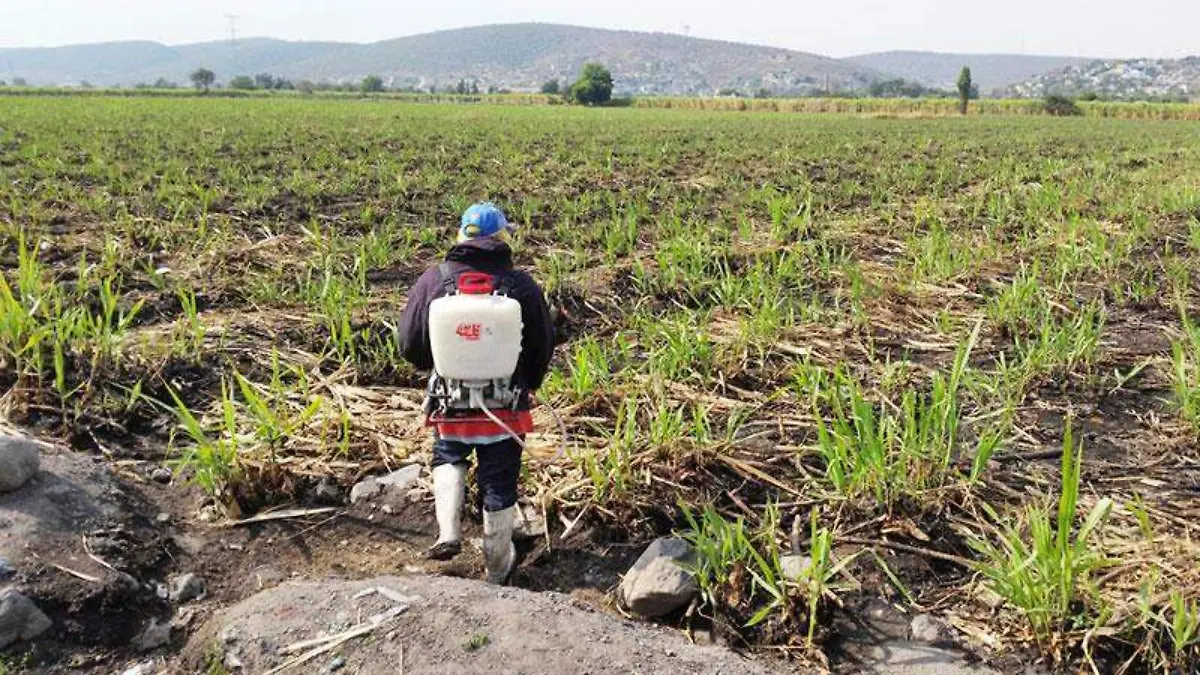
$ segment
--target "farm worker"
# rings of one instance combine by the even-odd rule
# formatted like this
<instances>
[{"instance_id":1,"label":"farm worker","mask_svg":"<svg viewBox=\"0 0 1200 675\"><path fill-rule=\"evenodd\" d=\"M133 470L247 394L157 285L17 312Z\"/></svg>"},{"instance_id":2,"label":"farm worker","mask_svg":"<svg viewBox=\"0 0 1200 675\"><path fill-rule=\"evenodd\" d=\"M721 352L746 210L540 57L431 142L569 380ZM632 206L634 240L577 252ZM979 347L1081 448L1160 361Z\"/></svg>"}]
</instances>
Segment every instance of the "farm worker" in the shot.
<instances>
[{"instance_id":1,"label":"farm worker","mask_svg":"<svg viewBox=\"0 0 1200 675\"><path fill-rule=\"evenodd\" d=\"M514 268L507 232L514 227L492 203L478 203L467 209L462 216L456 243L446 254L444 262L425 271L410 291L400 326L402 356L420 370L434 370L429 323L431 302L460 289L455 286L482 273L491 277L493 288L519 302L522 328L519 358L508 386L488 394L487 411L475 404L483 401L455 399L445 380L433 371L425 404L429 425L435 429L432 470L439 537L425 555L436 560L449 560L461 552L461 513L464 501L465 479L473 451L477 458L477 484L483 496L484 553L488 581L499 584L506 582L515 564L516 553L512 542L524 435L532 430L531 406L533 393L543 384L555 345L553 324L544 293L528 273Z\"/></svg>"}]
</instances>

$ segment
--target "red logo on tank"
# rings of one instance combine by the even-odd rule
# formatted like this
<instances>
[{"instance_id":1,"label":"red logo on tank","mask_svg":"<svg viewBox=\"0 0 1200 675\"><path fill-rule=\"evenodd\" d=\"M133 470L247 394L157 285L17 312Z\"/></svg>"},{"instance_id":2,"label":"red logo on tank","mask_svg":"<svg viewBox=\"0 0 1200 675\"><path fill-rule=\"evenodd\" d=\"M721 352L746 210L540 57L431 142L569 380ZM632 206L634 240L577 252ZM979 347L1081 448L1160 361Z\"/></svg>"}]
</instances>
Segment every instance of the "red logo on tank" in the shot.
<instances>
[{"instance_id":1,"label":"red logo on tank","mask_svg":"<svg viewBox=\"0 0 1200 675\"><path fill-rule=\"evenodd\" d=\"M456 330L456 334L465 340L470 341L479 341L481 334L481 325L477 323L461 323Z\"/></svg>"}]
</instances>

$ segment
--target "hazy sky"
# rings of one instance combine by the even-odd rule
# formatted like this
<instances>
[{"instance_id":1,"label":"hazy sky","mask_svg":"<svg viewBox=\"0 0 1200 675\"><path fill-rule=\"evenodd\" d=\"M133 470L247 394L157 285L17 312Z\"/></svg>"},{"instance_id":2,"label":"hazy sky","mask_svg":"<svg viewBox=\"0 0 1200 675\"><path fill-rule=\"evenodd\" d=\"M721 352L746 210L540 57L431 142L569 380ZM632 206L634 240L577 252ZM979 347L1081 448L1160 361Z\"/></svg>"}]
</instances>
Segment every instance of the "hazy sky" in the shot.
<instances>
[{"instance_id":1,"label":"hazy sky","mask_svg":"<svg viewBox=\"0 0 1200 675\"><path fill-rule=\"evenodd\" d=\"M914 49L979 53L998 52L1107 57L1132 56L1175 57L1200 53L1200 0L987 0L657 0L427 0L0 0L0 47L25 47L135 39L145 39L173 44L229 38L228 14L236 14L238 35L293 39L367 42L446 28L501 22L544 21L601 27L672 32L770 45L837 56L890 49Z\"/></svg>"}]
</instances>

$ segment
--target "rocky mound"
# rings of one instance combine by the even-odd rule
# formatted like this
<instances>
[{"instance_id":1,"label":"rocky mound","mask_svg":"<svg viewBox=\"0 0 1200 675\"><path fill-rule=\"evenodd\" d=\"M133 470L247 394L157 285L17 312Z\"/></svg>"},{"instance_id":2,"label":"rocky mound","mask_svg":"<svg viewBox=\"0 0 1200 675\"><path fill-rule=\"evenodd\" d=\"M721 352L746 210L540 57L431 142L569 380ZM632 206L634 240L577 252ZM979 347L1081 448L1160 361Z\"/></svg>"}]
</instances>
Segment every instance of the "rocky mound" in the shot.
<instances>
[{"instance_id":1,"label":"rocky mound","mask_svg":"<svg viewBox=\"0 0 1200 675\"><path fill-rule=\"evenodd\" d=\"M782 671L718 647L692 644L680 633L598 612L564 595L495 587L473 580L415 575L356 581L309 581L288 583L249 598L218 615L190 641L184 657L189 672L200 671L214 659L222 660L225 669L264 674L291 662L290 672L322 672L341 669L366 675L404 673L713 673L754 675Z\"/></svg>"}]
</instances>

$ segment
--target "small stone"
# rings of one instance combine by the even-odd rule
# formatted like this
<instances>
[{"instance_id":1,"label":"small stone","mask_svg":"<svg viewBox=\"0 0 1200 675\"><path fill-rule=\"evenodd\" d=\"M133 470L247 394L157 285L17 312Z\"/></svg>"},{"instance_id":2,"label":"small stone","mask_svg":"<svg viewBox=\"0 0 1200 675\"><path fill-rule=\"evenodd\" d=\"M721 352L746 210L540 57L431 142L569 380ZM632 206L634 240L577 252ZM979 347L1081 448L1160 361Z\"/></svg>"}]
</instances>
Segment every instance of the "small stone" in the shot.
<instances>
[{"instance_id":1,"label":"small stone","mask_svg":"<svg viewBox=\"0 0 1200 675\"><path fill-rule=\"evenodd\" d=\"M207 592L203 578L191 573L185 573L172 578L170 582L170 588L169 597L172 603L179 604L203 598Z\"/></svg>"},{"instance_id":2,"label":"small stone","mask_svg":"<svg viewBox=\"0 0 1200 675\"><path fill-rule=\"evenodd\" d=\"M166 512L157 514L155 520L157 524L163 525L168 524L171 520L171 515Z\"/></svg>"},{"instance_id":3,"label":"small stone","mask_svg":"<svg viewBox=\"0 0 1200 675\"><path fill-rule=\"evenodd\" d=\"M171 626L173 630L182 630L186 631L190 626L196 615L194 609L183 609L171 619Z\"/></svg>"},{"instance_id":4,"label":"small stone","mask_svg":"<svg viewBox=\"0 0 1200 675\"><path fill-rule=\"evenodd\" d=\"M158 672L157 664L152 660L148 660L135 665L123 671L122 675L153 675Z\"/></svg>"},{"instance_id":5,"label":"small stone","mask_svg":"<svg viewBox=\"0 0 1200 675\"><path fill-rule=\"evenodd\" d=\"M264 566L254 570L254 580L257 587L260 590L273 586L281 582L285 579L285 575L275 568L268 566Z\"/></svg>"},{"instance_id":6,"label":"small stone","mask_svg":"<svg viewBox=\"0 0 1200 675\"><path fill-rule=\"evenodd\" d=\"M220 631L219 638L223 643L227 645L235 643L240 639L241 635L240 630L233 625L228 625Z\"/></svg>"},{"instance_id":7,"label":"small stone","mask_svg":"<svg viewBox=\"0 0 1200 675\"><path fill-rule=\"evenodd\" d=\"M18 640L30 641L42 634L51 627L52 622L31 600L13 590L9 589L0 594L0 649L4 649Z\"/></svg>"},{"instance_id":8,"label":"small stone","mask_svg":"<svg viewBox=\"0 0 1200 675\"><path fill-rule=\"evenodd\" d=\"M37 473L40 465L40 448L38 444L28 439L15 436L0 436L0 493L4 493L14 491L22 486Z\"/></svg>"},{"instance_id":9,"label":"small stone","mask_svg":"<svg viewBox=\"0 0 1200 675\"><path fill-rule=\"evenodd\" d=\"M227 670L233 671L236 670L244 670L245 665L241 658L234 652L230 651L224 655L223 664Z\"/></svg>"},{"instance_id":10,"label":"small stone","mask_svg":"<svg viewBox=\"0 0 1200 675\"><path fill-rule=\"evenodd\" d=\"M967 663L963 655L951 650L943 649L901 640L887 640L879 643L865 653L863 657L874 663L872 672L885 673L935 673L939 675L999 675L996 671Z\"/></svg>"},{"instance_id":11,"label":"small stone","mask_svg":"<svg viewBox=\"0 0 1200 675\"><path fill-rule=\"evenodd\" d=\"M795 583L808 578L809 571L812 565L812 561L810 557L796 554L789 554L780 557L780 569L784 578L788 581Z\"/></svg>"},{"instance_id":12,"label":"small stone","mask_svg":"<svg viewBox=\"0 0 1200 675\"><path fill-rule=\"evenodd\" d=\"M335 672L343 668L346 664L346 657L339 655L329 663L328 670L330 672Z\"/></svg>"},{"instance_id":13,"label":"small stone","mask_svg":"<svg viewBox=\"0 0 1200 675\"><path fill-rule=\"evenodd\" d=\"M324 477L315 488L313 497L315 502L321 505L336 506L343 504L343 495L341 489L334 480L329 477Z\"/></svg>"},{"instance_id":14,"label":"small stone","mask_svg":"<svg viewBox=\"0 0 1200 675\"><path fill-rule=\"evenodd\" d=\"M151 473L151 479L155 482L161 484L167 484L171 483L173 476L172 472L168 469L164 467L157 467Z\"/></svg>"},{"instance_id":15,"label":"small stone","mask_svg":"<svg viewBox=\"0 0 1200 675\"><path fill-rule=\"evenodd\" d=\"M921 614L914 617L910 625L911 639L916 642L934 645L944 642L946 638L945 626L942 621L928 614Z\"/></svg>"},{"instance_id":16,"label":"small stone","mask_svg":"<svg viewBox=\"0 0 1200 675\"><path fill-rule=\"evenodd\" d=\"M520 504L516 510L516 520L513 535L514 540L526 540L545 536L547 530L545 521L533 506Z\"/></svg>"},{"instance_id":17,"label":"small stone","mask_svg":"<svg viewBox=\"0 0 1200 675\"><path fill-rule=\"evenodd\" d=\"M351 505L363 501L381 498L399 501L404 499L408 491L415 486L420 477L422 467L418 464L411 464L382 477L371 477L359 482L351 490L350 499Z\"/></svg>"},{"instance_id":18,"label":"small stone","mask_svg":"<svg viewBox=\"0 0 1200 675\"><path fill-rule=\"evenodd\" d=\"M140 651L150 651L163 646L169 643L171 638L171 627L169 622L161 623L152 619L148 625L134 641L134 646Z\"/></svg>"},{"instance_id":19,"label":"small stone","mask_svg":"<svg viewBox=\"0 0 1200 675\"><path fill-rule=\"evenodd\" d=\"M216 506L210 505L201 509L197 517L201 522L210 523L220 520L221 516L219 509Z\"/></svg>"},{"instance_id":20,"label":"small stone","mask_svg":"<svg viewBox=\"0 0 1200 675\"><path fill-rule=\"evenodd\" d=\"M620 585L620 594L624 603L633 613L645 618L654 618L666 615L687 605L699 593L699 587L692 574L683 567L694 559L690 544L679 538L660 538L652 543L643 553L625 576Z\"/></svg>"}]
</instances>

